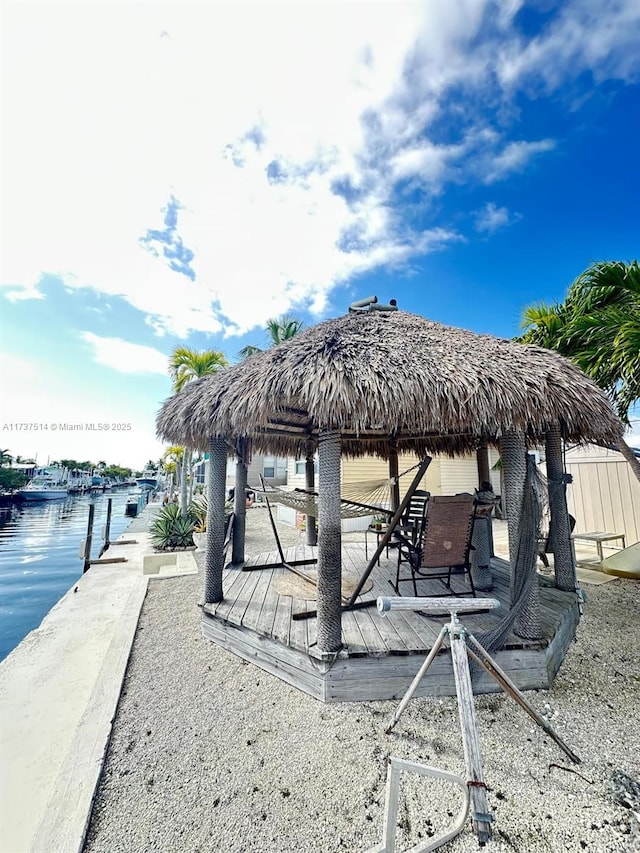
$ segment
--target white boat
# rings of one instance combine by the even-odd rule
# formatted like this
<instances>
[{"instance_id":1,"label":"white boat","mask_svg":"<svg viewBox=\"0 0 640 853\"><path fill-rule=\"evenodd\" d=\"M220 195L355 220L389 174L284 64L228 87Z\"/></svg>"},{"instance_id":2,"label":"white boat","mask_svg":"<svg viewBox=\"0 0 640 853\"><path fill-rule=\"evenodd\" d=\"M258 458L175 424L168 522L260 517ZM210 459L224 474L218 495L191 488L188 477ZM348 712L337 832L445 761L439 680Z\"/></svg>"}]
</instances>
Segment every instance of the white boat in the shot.
<instances>
[{"instance_id":1,"label":"white boat","mask_svg":"<svg viewBox=\"0 0 640 853\"><path fill-rule=\"evenodd\" d=\"M152 471L144 471L141 477L136 478L136 483L139 488L144 491L155 491L158 487L158 479L156 473Z\"/></svg>"},{"instance_id":2,"label":"white boat","mask_svg":"<svg viewBox=\"0 0 640 853\"><path fill-rule=\"evenodd\" d=\"M18 490L18 495L23 499L27 501L66 499L68 494L68 477L66 469L62 469L55 466L51 466L41 469L36 469L35 475L23 489Z\"/></svg>"}]
</instances>

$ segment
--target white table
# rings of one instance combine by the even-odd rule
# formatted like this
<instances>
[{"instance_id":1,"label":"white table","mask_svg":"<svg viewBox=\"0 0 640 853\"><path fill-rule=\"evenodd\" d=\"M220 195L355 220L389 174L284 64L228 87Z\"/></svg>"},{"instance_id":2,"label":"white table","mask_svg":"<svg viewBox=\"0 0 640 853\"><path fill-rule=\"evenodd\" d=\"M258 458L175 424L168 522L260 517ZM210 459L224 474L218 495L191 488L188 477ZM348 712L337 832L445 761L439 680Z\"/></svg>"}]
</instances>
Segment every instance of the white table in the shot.
<instances>
[{"instance_id":1,"label":"white table","mask_svg":"<svg viewBox=\"0 0 640 853\"><path fill-rule=\"evenodd\" d=\"M602 543L617 540L621 540L623 550L625 547L625 534L596 531L594 532L577 533L572 535L572 540L577 541L595 542L600 562L604 561L603 554Z\"/></svg>"}]
</instances>

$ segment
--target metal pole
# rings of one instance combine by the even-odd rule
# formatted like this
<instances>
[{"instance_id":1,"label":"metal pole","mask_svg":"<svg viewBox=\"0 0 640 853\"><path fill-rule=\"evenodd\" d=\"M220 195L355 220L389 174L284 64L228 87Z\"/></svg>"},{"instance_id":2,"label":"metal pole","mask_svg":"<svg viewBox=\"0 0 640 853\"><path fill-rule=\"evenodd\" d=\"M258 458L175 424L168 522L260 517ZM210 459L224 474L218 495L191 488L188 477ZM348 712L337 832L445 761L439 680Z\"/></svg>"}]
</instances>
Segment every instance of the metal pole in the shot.
<instances>
[{"instance_id":1,"label":"metal pole","mask_svg":"<svg viewBox=\"0 0 640 853\"><path fill-rule=\"evenodd\" d=\"M90 568L90 559L92 540L92 535L95 510L95 504L90 502L88 520L87 535L84 542L84 555L83 574Z\"/></svg>"},{"instance_id":2,"label":"metal pole","mask_svg":"<svg viewBox=\"0 0 640 853\"><path fill-rule=\"evenodd\" d=\"M110 545L110 527L112 511L112 498L109 498L107 502L107 514L103 537L104 541L98 556L101 557L108 549Z\"/></svg>"}]
</instances>

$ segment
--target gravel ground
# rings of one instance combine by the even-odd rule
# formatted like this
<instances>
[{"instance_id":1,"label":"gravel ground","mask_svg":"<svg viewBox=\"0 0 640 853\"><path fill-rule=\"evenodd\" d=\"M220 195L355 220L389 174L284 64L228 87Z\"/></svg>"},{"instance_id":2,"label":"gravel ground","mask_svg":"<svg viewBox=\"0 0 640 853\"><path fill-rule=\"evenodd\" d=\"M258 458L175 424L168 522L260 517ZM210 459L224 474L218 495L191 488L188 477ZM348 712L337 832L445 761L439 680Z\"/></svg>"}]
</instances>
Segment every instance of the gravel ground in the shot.
<instances>
[{"instance_id":1,"label":"gravel ground","mask_svg":"<svg viewBox=\"0 0 640 853\"><path fill-rule=\"evenodd\" d=\"M412 699L392 735L384 735L384 724L398 705L395 701L324 705L201 638L199 600L202 575L151 581L139 625L84 849L93 853L241 851L365 851L381 841L387 759L393 755L465 775L456 699ZM489 804L495 818L493 839L487 849L498 851L640 851L639 818L617 802L612 776L618 770L637 780L640 776L640 649L637 626L640 609L640 582L620 581L586 588L588 599L577 637L550 691L528 692L527 698L583 760L577 768L508 697L496 694L475 699ZM397 842L400 851L444 829L458 809L459 795L447 783L409 777L403 785ZM254 508L247 515L247 553L271 548L264 509ZM463 833L445 848L452 853L479 849L469 821ZM282 526L283 546L301 541L298 532Z\"/></svg>"}]
</instances>

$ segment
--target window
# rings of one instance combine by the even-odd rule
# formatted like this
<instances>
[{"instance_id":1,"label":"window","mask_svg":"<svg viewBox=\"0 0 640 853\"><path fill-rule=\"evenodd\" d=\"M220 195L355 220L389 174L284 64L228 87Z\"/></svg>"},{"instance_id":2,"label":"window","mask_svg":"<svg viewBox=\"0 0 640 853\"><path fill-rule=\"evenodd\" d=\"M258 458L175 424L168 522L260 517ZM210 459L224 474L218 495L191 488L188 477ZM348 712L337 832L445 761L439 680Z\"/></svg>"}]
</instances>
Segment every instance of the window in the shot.
<instances>
[{"instance_id":1,"label":"window","mask_svg":"<svg viewBox=\"0 0 640 853\"><path fill-rule=\"evenodd\" d=\"M266 478L275 478L275 457L271 456L265 456L263 459L263 476Z\"/></svg>"},{"instance_id":2,"label":"window","mask_svg":"<svg viewBox=\"0 0 640 853\"><path fill-rule=\"evenodd\" d=\"M306 460L296 460L295 465L295 475L305 475L306 471ZM317 455L314 458L314 471L317 476L318 473L318 460Z\"/></svg>"},{"instance_id":3,"label":"window","mask_svg":"<svg viewBox=\"0 0 640 853\"><path fill-rule=\"evenodd\" d=\"M263 457L263 476L266 478L276 478L286 480L287 470L287 459L282 457L268 456Z\"/></svg>"}]
</instances>

